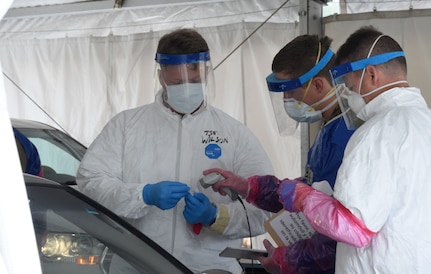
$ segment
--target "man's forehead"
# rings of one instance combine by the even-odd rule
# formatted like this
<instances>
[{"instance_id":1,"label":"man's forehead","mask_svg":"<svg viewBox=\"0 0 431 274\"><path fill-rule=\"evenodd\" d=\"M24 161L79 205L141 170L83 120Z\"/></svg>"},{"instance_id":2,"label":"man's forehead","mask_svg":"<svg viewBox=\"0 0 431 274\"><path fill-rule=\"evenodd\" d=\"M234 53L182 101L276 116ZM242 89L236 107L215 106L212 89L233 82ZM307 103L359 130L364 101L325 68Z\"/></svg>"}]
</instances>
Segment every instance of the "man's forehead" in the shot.
<instances>
[{"instance_id":1,"label":"man's forehead","mask_svg":"<svg viewBox=\"0 0 431 274\"><path fill-rule=\"evenodd\" d=\"M197 64L184 64L180 65L165 65L161 68L169 72L188 71L194 71L200 66Z\"/></svg>"},{"instance_id":2,"label":"man's forehead","mask_svg":"<svg viewBox=\"0 0 431 274\"><path fill-rule=\"evenodd\" d=\"M276 72L274 73L277 79L280 80L289 80L293 78L291 75L283 71L281 72Z\"/></svg>"}]
</instances>

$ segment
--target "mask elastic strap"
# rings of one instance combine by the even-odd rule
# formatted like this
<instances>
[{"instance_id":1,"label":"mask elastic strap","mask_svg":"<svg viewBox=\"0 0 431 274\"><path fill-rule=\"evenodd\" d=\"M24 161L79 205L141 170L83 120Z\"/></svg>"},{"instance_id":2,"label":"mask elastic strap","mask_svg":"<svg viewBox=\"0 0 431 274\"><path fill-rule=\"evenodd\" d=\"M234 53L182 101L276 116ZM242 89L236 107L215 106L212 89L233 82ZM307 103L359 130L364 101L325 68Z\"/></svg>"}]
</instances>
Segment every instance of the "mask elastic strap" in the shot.
<instances>
[{"instance_id":1,"label":"mask elastic strap","mask_svg":"<svg viewBox=\"0 0 431 274\"><path fill-rule=\"evenodd\" d=\"M335 89L333 86L325 95L323 98L316 102L311 105L313 107L317 106L322 103L326 101L335 95L334 91Z\"/></svg>"},{"instance_id":2,"label":"mask elastic strap","mask_svg":"<svg viewBox=\"0 0 431 274\"><path fill-rule=\"evenodd\" d=\"M367 58L369 58L375 46L380 39L382 37L386 35L382 34L381 35L377 37L370 48L370 49L367 55ZM361 96L361 88L363 79L365 72L366 66L362 71L358 92Z\"/></svg>"},{"instance_id":3,"label":"mask elastic strap","mask_svg":"<svg viewBox=\"0 0 431 274\"><path fill-rule=\"evenodd\" d=\"M323 98L317 102L311 105L311 106L313 109L317 106L333 97L334 97L335 93L335 87L331 88ZM323 112L325 111L334 105L337 101L338 100L334 100L322 109L319 111Z\"/></svg>"},{"instance_id":4,"label":"mask elastic strap","mask_svg":"<svg viewBox=\"0 0 431 274\"><path fill-rule=\"evenodd\" d=\"M306 90L304 94L302 99L301 100L298 105L299 105L303 102L305 98L308 93L310 87L313 79L315 77L312 77L309 81L307 85ZM321 46L322 48L320 41L319 42L318 53L317 58L315 64L316 65L318 64L321 54Z\"/></svg>"},{"instance_id":5,"label":"mask elastic strap","mask_svg":"<svg viewBox=\"0 0 431 274\"><path fill-rule=\"evenodd\" d=\"M363 95L360 96L363 97L364 97L372 94L378 91L391 86L398 84L404 83L408 84L409 83L405 80L399 80L401 81L397 81L386 84L371 91Z\"/></svg>"},{"instance_id":6,"label":"mask elastic strap","mask_svg":"<svg viewBox=\"0 0 431 274\"><path fill-rule=\"evenodd\" d=\"M325 107L319 111L323 112L322 113L327 110L331 107L335 105L337 102L336 98L335 100L334 100Z\"/></svg>"}]
</instances>

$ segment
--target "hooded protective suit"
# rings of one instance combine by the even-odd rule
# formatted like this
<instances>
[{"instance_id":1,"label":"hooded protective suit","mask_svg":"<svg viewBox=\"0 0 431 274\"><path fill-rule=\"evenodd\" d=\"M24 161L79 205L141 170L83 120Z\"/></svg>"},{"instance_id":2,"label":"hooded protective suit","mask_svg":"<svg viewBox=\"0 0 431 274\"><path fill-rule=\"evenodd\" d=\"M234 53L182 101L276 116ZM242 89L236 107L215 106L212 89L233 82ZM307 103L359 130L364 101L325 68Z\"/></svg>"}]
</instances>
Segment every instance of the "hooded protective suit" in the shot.
<instances>
[{"instance_id":1,"label":"hooded protective suit","mask_svg":"<svg viewBox=\"0 0 431 274\"><path fill-rule=\"evenodd\" d=\"M279 181L272 178L265 180L253 178L247 200L263 208L270 209L271 201L278 207L282 206L289 211L302 211L317 231L338 241L336 256L336 273L401 273L431 273L431 247L431 220L427 209L431 207L431 184L427 183L428 170L431 165L431 147L429 143L431 136L431 111L417 88L393 88L379 95L370 102L357 114L365 122L352 136L346 148L344 158L337 175L333 198L298 181L293 180ZM275 189L271 184L277 186L279 200L277 205L273 191L267 193L266 189Z\"/></svg>"},{"instance_id":2,"label":"hooded protective suit","mask_svg":"<svg viewBox=\"0 0 431 274\"><path fill-rule=\"evenodd\" d=\"M431 185L426 180L431 162L431 147L429 143L431 136L431 111L417 88L392 88L376 97L362 108L357 116L366 122L355 131L346 148L342 164L337 175L334 191L334 199L306 185L292 181L280 184L280 201L287 210L301 210L316 230L338 241L336 256L336 273L431 273L431 247L431 220L427 209L431 207Z\"/></svg>"},{"instance_id":3,"label":"hooded protective suit","mask_svg":"<svg viewBox=\"0 0 431 274\"><path fill-rule=\"evenodd\" d=\"M154 103L122 112L113 118L90 146L78 170L77 181L80 190L123 217L194 271L201 271L207 269L222 269L241 274L241 268L235 259L219 257L219 253L227 246L241 247L241 238L249 236L249 230L244 209L238 201L234 202L227 196L222 196L211 189L204 189L197 183L204 170L216 167L229 170L246 177L258 174L273 174L269 159L258 140L247 127L221 111L211 106L203 106L194 114L181 117L164 106L159 92ZM204 227L199 235L193 234L191 225L186 222L183 215L184 199L180 200L175 208L168 210L162 210L155 206L145 205L142 195L143 187L148 183L156 183L165 180L172 180L188 184L192 192L203 192L218 209L216 221L209 227ZM252 235L265 233L263 223L271 214L244 202L247 211Z\"/></svg>"},{"instance_id":4,"label":"hooded protective suit","mask_svg":"<svg viewBox=\"0 0 431 274\"><path fill-rule=\"evenodd\" d=\"M360 248L342 243L337 245L336 273L431 273L431 219L427 210L431 207L431 184L427 183L428 173L431 166L431 111L417 88L394 88L381 94L366 105L357 116L365 122L353 135L346 148L345 157L339 171L335 186L334 197L346 207L372 231L377 232L369 244Z\"/></svg>"}]
</instances>

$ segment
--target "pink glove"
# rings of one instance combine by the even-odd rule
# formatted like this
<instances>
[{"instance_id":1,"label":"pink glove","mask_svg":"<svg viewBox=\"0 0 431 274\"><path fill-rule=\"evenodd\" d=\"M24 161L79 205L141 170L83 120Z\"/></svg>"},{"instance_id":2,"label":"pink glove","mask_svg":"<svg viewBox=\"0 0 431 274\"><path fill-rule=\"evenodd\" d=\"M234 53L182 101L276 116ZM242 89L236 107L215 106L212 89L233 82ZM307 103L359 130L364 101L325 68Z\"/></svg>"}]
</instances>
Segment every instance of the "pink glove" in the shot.
<instances>
[{"instance_id":1,"label":"pink glove","mask_svg":"<svg viewBox=\"0 0 431 274\"><path fill-rule=\"evenodd\" d=\"M202 175L207 175L211 173L216 172L220 174L227 179L216 183L212 187L214 191L218 192L224 196L228 194L222 188L228 188L239 194L243 198L247 197L249 190L249 184L247 178L240 177L232 172L225 170L217 168L212 169L204 170Z\"/></svg>"},{"instance_id":2,"label":"pink glove","mask_svg":"<svg viewBox=\"0 0 431 274\"><path fill-rule=\"evenodd\" d=\"M268 272L274 274L296 274L293 272L283 272L282 261L283 263L283 252L282 248L274 248L270 242L266 239L263 242L263 243L268 253L268 257L263 257L263 256L258 258L262 265L265 269Z\"/></svg>"}]
</instances>

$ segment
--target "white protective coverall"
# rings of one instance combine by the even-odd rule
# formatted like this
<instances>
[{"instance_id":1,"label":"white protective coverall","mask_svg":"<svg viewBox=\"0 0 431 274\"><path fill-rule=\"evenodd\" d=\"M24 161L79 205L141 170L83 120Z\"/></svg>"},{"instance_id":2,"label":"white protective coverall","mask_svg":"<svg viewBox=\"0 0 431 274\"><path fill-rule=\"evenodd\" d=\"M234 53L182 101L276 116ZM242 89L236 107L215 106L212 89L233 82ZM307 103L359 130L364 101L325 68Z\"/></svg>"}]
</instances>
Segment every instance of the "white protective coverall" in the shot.
<instances>
[{"instance_id":1,"label":"white protective coverall","mask_svg":"<svg viewBox=\"0 0 431 274\"><path fill-rule=\"evenodd\" d=\"M393 88L381 94L368 103L357 116L366 122L355 131L346 148L344 159L338 173L333 196L338 200L366 225L368 229L377 233L368 245L360 248L338 242L336 254L336 273L342 274L351 273L375 273L390 274L421 273L426 274L431 273L431 220L429 210L431 206L431 184L428 179L431 166L431 112L417 88Z\"/></svg>"},{"instance_id":2,"label":"white protective coverall","mask_svg":"<svg viewBox=\"0 0 431 274\"><path fill-rule=\"evenodd\" d=\"M100 134L90 146L78 170L77 181L80 190L124 218L156 242L195 272L211 269L223 269L235 273L241 273L241 268L235 259L219 257L219 253L226 247L240 247L243 237L250 236L244 208L238 201L234 202L227 196L223 196L209 188L204 190L198 183L203 170L216 167L232 171L244 177L260 174L273 174L271 162L258 140L246 126L219 110L211 106L202 107L194 114L181 117L164 106L159 92L154 103L122 112L111 119ZM183 211L185 203L182 198L174 209L162 210L155 206L145 205L142 195L143 187L148 183L155 183L166 180L177 181L188 184L191 192L203 192L217 207L217 221L210 227L204 227L199 235L193 233L190 225L184 220ZM258 235L265 232L263 223L271 214L244 202L250 222L251 235Z\"/></svg>"}]
</instances>

